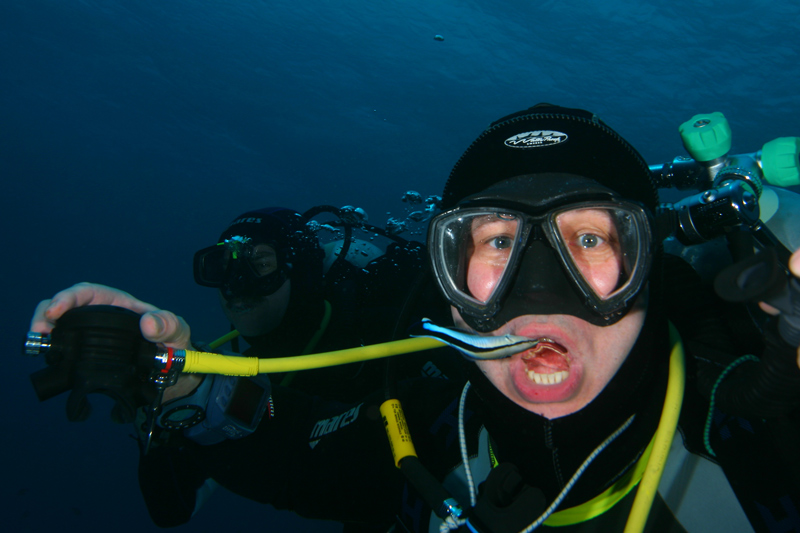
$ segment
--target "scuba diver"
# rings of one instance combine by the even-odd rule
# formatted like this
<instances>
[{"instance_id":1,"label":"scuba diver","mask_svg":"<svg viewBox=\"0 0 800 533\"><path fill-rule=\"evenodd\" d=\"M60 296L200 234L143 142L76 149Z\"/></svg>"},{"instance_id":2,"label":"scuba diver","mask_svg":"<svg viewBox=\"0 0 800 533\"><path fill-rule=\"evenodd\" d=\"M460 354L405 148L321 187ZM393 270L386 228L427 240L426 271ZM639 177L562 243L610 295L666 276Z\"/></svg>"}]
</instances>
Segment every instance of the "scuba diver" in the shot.
<instances>
[{"instance_id":1,"label":"scuba diver","mask_svg":"<svg viewBox=\"0 0 800 533\"><path fill-rule=\"evenodd\" d=\"M195 253L193 264L194 279L199 285L218 289L220 304L227 318L243 337L254 340L251 345L278 355L283 351L294 354L306 347L284 346L288 343L305 344L311 336L305 332L297 337L283 335L274 339L260 339L282 326L296 332L299 328L317 330L325 314L322 295L323 278L322 267L323 253L315 235L307 229L304 218L298 212L280 207L271 207L244 213L236 217L221 234L216 244Z\"/></svg>"},{"instance_id":2,"label":"scuba diver","mask_svg":"<svg viewBox=\"0 0 800 533\"><path fill-rule=\"evenodd\" d=\"M363 343L352 325L355 318L333 304L342 302L342 296L326 288L323 270L324 253L315 234L307 225L308 219L296 211L281 207L271 207L246 212L236 217L222 233L216 244L195 252L193 264L194 279L199 285L218 289L220 305L231 326L250 345L241 355L267 358L299 355L358 346ZM273 381L331 399L354 400L373 388L372 383L381 376L379 368L371 375L364 374L366 365L361 363L320 370L270 377ZM232 351L239 352L235 336Z\"/></svg>"},{"instance_id":3,"label":"scuba diver","mask_svg":"<svg viewBox=\"0 0 800 533\"><path fill-rule=\"evenodd\" d=\"M194 280L200 285L217 289L221 307L233 331L212 343L193 343L197 347L211 352L229 340L234 351L222 353L247 357L276 358L337 350L388 341L421 311L430 316L447 310L437 301L438 312L430 306L430 291L413 299L417 309L399 308L425 267L423 245L394 236L384 252L365 258L362 249L379 250L344 233L358 247L360 264L354 262L340 241L327 259L308 216L284 207L271 207L245 212L235 218L221 234L217 244L199 250L193 257ZM151 400L152 391L121 392L98 371L74 388L66 405L69 420L86 420L90 410L86 396L91 392L105 393L116 401L111 418L118 422L134 422L143 453L153 447L182 447L188 442L209 445L228 438L242 438L251 432L270 409L269 380L329 400L352 403L379 387L385 380L424 376L449 379L461 377L457 358L446 348L405 358L402 364L389 364L387 360L360 362L312 370L246 377L185 374L164 390L156 426L147 432L145 404ZM108 303L145 313L140 325L150 338L167 345L184 338L171 336L171 331L188 327L182 319L110 287L81 282L48 300L40 324L50 330L59 316L69 307ZM239 391L247 397L237 408L249 417L244 422L220 412L219 404ZM211 480L198 489L197 510L217 485ZM307 212L311 215L328 212L343 216L343 210L320 205ZM344 530L352 533L374 530L349 523ZM341 216L334 225L353 224L349 218ZM247 341L248 347L239 354L239 337ZM142 474L142 483L147 484L147 474ZM420 293L428 286L422 285L415 292Z\"/></svg>"},{"instance_id":4,"label":"scuba diver","mask_svg":"<svg viewBox=\"0 0 800 533\"><path fill-rule=\"evenodd\" d=\"M149 475L141 491L158 525L178 525L190 519L198 487L208 478L243 496L309 517L382 526L385 531L461 531L502 533L556 528L561 532L625 531L788 531L796 528L800 497L800 464L797 459L799 376L797 344L788 344L778 333L775 319L765 320L761 331L747 318L726 323L732 305L722 303L689 268L661 252L661 229L656 222L657 190L645 161L628 142L590 112L542 104L497 120L474 141L453 168L443 194L444 212L431 219L427 246L434 279L451 310L452 323L423 321L412 333L443 340L463 353L468 383L425 379L403 382L396 391L424 473L403 468L396 441L386 444L384 429L390 417L378 413L386 394L378 392L351 406L332 403L272 383L275 413L246 438L210 445L154 449L139 465ZM76 290L51 316L44 301L33 316L32 331L46 331L45 316L54 319L69 303L109 303L142 310L141 303L122 292L93 297ZM147 339L186 348L188 341L186 326L174 320L162 339L152 334L145 313L141 331ZM739 389L757 390L753 404L738 401ZM800 253L789 264L800 277ZM650 473L664 469L660 484ZM179 479L169 472L191 472ZM760 360L741 358L757 352Z\"/></svg>"},{"instance_id":5,"label":"scuba diver","mask_svg":"<svg viewBox=\"0 0 800 533\"><path fill-rule=\"evenodd\" d=\"M389 286L397 287L416 278L423 268L424 249L421 245L395 238L382 254L373 244L373 257L359 258L367 262L363 267L354 265L341 247L327 258L317 236L308 224L310 217L284 207L270 207L243 213L236 217L220 236L217 244L195 252L193 264L194 278L199 285L218 289L220 304L233 329L250 345L241 355L262 358L304 355L390 341L405 293L391 294ZM384 361L355 363L270 377L272 381L325 398L348 402L358 400L381 384L386 372ZM393 369L401 378L422 376L431 366L447 368L450 357L443 357L440 352L437 366L431 357L414 360ZM308 214L332 211L343 225L354 224L341 210L326 205L310 209ZM435 312L429 304L422 302L425 313ZM234 336L233 351L238 353L239 349ZM356 241L346 230L351 241Z\"/></svg>"}]
</instances>

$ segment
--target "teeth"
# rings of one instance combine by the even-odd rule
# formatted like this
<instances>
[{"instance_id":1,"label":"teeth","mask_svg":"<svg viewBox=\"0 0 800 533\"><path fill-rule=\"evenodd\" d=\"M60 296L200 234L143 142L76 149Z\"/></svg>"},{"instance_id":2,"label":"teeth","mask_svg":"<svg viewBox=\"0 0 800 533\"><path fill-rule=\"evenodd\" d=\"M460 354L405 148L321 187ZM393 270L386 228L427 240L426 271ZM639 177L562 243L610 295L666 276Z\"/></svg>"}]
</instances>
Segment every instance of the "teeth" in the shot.
<instances>
[{"instance_id":1,"label":"teeth","mask_svg":"<svg viewBox=\"0 0 800 533\"><path fill-rule=\"evenodd\" d=\"M548 374L542 374L531 371L527 371L527 374L530 379L537 384L544 385L549 385L561 383L563 381L568 377L569 373L568 371L560 371Z\"/></svg>"}]
</instances>

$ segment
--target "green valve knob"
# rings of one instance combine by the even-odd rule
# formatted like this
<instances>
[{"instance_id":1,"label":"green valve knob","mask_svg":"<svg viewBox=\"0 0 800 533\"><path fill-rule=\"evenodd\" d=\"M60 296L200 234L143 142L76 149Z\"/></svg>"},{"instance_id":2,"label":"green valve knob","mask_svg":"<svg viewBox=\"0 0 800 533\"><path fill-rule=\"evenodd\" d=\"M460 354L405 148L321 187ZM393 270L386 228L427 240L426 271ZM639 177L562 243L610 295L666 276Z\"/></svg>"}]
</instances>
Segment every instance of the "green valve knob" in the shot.
<instances>
[{"instance_id":1,"label":"green valve knob","mask_svg":"<svg viewBox=\"0 0 800 533\"><path fill-rule=\"evenodd\" d=\"M696 115L679 127L679 131L687 151L696 161L703 162L711 161L727 154L731 147L731 131L728 121L721 112Z\"/></svg>"},{"instance_id":2,"label":"green valve knob","mask_svg":"<svg viewBox=\"0 0 800 533\"><path fill-rule=\"evenodd\" d=\"M783 137L774 139L763 146L761 160L764 177L772 185L783 187L794 186L800 184L800 137Z\"/></svg>"}]
</instances>

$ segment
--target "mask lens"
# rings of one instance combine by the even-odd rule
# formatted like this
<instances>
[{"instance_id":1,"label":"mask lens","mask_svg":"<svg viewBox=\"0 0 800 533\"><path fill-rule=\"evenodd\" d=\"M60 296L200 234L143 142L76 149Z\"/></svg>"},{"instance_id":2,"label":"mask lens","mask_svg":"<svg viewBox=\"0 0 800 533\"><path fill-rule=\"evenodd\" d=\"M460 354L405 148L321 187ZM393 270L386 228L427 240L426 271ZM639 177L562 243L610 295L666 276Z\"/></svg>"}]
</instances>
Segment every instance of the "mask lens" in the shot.
<instances>
[{"instance_id":1,"label":"mask lens","mask_svg":"<svg viewBox=\"0 0 800 533\"><path fill-rule=\"evenodd\" d=\"M224 248L213 246L199 251L194 255L194 273L196 282L203 286L218 287L223 283L225 276L225 264L224 257L227 252Z\"/></svg>"},{"instance_id":2,"label":"mask lens","mask_svg":"<svg viewBox=\"0 0 800 533\"><path fill-rule=\"evenodd\" d=\"M608 300L625 290L632 281L634 272L639 261L642 243L639 219L636 212L617 207L600 206L575 209L558 212L554 217L554 226L560 254L578 281L601 301Z\"/></svg>"},{"instance_id":3,"label":"mask lens","mask_svg":"<svg viewBox=\"0 0 800 533\"><path fill-rule=\"evenodd\" d=\"M482 312L490 313L494 298L500 289L517 252L523 221L520 214L480 208L449 213L439 217L432 224L432 247L436 250L434 267L437 271L437 279L452 299Z\"/></svg>"},{"instance_id":4,"label":"mask lens","mask_svg":"<svg viewBox=\"0 0 800 533\"><path fill-rule=\"evenodd\" d=\"M195 254L194 263L195 278L198 284L205 286L218 287L228 284L240 284L247 280L256 281L264 279L280 270L276 250L269 244L252 244L247 237L233 237L217 245L201 250Z\"/></svg>"},{"instance_id":5,"label":"mask lens","mask_svg":"<svg viewBox=\"0 0 800 533\"><path fill-rule=\"evenodd\" d=\"M245 255L246 260L248 261L253 272L258 277L266 276L274 272L278 269L278 264L276 252L271 246L264 244L259 244L254 246Z\"/></svg>"},{"instance_id":6,"label":"mask lens","mask_svg":"<svg viewBox=\"0 0 800 533\"><path fill-rule=\"evenodd\" d=\"M509 266L512 253L516 243L521 222L519 216L499 213L482 215L473 217L470 224L470 233L466 247L466 255L467 267L465 287L466 292L478 301L485 303L489 301L503 278Z\"/></svg>"}]
</instances>

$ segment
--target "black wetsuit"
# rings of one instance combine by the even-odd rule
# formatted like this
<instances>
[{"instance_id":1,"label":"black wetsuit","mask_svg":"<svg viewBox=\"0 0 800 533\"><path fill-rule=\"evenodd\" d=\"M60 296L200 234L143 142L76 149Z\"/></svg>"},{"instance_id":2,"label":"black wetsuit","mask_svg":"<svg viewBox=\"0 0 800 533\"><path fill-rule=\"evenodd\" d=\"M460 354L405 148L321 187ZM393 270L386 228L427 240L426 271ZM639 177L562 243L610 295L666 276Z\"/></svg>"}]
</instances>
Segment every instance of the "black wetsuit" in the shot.
<instances>
[{"instance_id":1,"label":"black wetsuit","mask_svg":"<svg viewBox=\"0 0 800 533\"><path fill-rule=\"evenodd\" d=\"M394 466L378 408L384 397L378 393L355 405L329 402L277 386L273 391L275 414L247 438L204 447L192 444L159 447L140 463L140 484L153 520L160 525L176 525L188 521L195 507L195 491L210 477L239 495L308 517L389 527L398 522L409 531L429 531L431 511ZM660 311L651 308L640 338L624 365L603 392L589 406L570 416L549 421L514 405L477 372L471 372L472 389L467 398L465 420L467 446L471 454L477 451L480 432L486 428L497 461L517 466L526 485L539 490L548 505L591 451L634 413L634 422L595 459L563 501L561 508L574 507L597 495L632 468L655 432L663 403L669 347L665 321ZM797 521L800 498L797 452L797 410L767 420L748 420L716 413L710 436L711 444L753 528L758 532L792 531ZM458 399L462 386L454 380L426 379L406 381L398 389L419 458L437 479L446 480L461 463L458 438ZM702 433L708 402L696 389L697 367L725 364L753 346L751 336L736 337L739 332L707 321L708 301L696 306L678 306L679 314L664 308L683 332L687 353L687 382L680 427L687 449L703 454ZM590 521L557 529L561 531L622 531L635 490L611 509ZM494 532L519 531L537 518L544 508L532 508L524 512L496 512L495 521L484 524ZM647 531L683 531L659 496L648 521ZM791 357L794 349L769 340L770 348Z\"/></svg>"}]
</instances>

